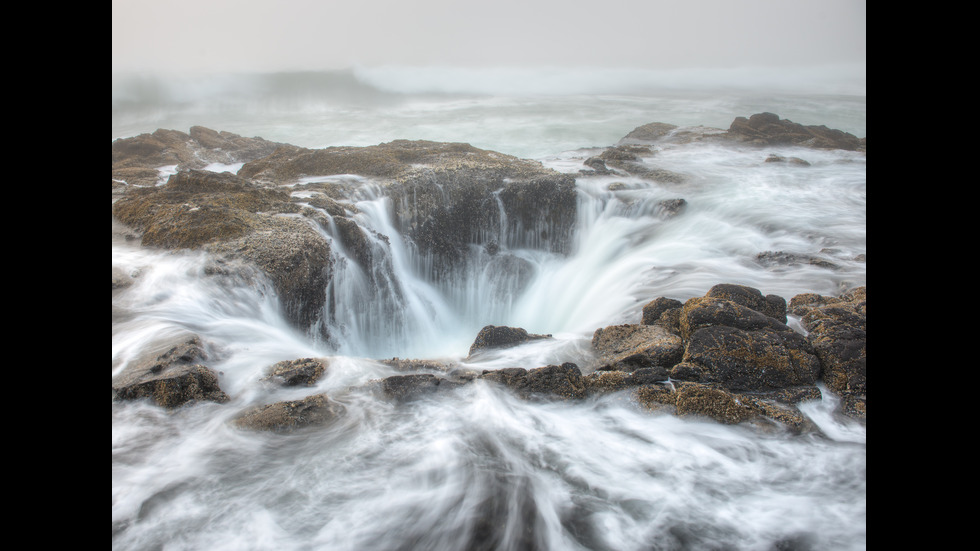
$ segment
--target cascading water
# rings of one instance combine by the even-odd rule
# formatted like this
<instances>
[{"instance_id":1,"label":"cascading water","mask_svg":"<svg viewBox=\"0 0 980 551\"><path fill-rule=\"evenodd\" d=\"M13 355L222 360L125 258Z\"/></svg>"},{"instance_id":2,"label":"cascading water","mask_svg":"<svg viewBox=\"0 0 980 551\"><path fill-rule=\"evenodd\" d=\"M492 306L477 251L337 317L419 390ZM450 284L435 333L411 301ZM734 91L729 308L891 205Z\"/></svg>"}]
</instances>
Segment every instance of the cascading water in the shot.
<instances>
[{"instance_id":1,"label":"cascading water","mask_svg":"<svg viewBox=\"0 0 980 551\"><path fill-rule=\"evenodd\" d=\"M201 403L168 412L145 401L112 403L112 549L307 550L535 549L568 550L782 549L845 550L866 548L866 428L833 415L834 395L801 408L821 433L767 432L645 411L620 394L596 395L580 401L530 402L483 381L408 404L391 404L368 391L370 381L402 373L375 360L386 358L448 358L469 369L532 368L569 361L588 367L594 329L639 320L643 304L660 296L686 300L719 283L739 283L788 298L805 291L831 295L866 282L866 155L796 148L748 149L696 142L655 149L644 162L684 177L673 183L622 175L580 175L584 160L595 154L593 135L624 135L623 119L675 121L663 109L682 109L684 118L731 119L731 109L747 98L722 101L706 97L667 101L615 98L487 103L498 124L487 135L515 137L508 129L528 125L529 102L547 102L550 116L564 101L595 113L583 119L613 121L618 129L561 138L583 148L539 158L545 165L576 176L577 223L567 252L549 250L538 227L521 232L496 195L497 221L452 271L439 270L399 229L386 194L370 179L344 181L353 191L346 198L366 251L346 250L339 225L322 209L334 263L324 318L334 339L322 343L286 322L271 285L258 273L219 269L204 253L154 251L113 239L112 266L133 277L131 285L113 290L112 374L177 334L198 334L209 348L209 367L219 372L229 403ZM231 422L244 408L323 393L345 408L335 424L290 434L243 431ZM304 357L327 357L330 369L311 387L276 388L260 380L272 363ZM467 359L469 345L485 324L517 326L553 337ZM830 116L864 111L864 102L814 95L808 102ZM427 116L451 133L460 104L427 99ZM764 263L758 255L771 250L819 257L827 263ZM386 107L391 120L409 120L392 138L411 137L418 104L399 112L396 102ZM763 162L768 153L805 158L810 166ZM316 126L342 131L342 118L293 129L309 138ZM362 112L348 134L380 123ZM472 122L444 138L467 142ZM673 216L662 205L683 198L684 210ZM531 139L514 147L536 152L545 146ZM778 106L799 105L799 98L776 98ZM465 101L467 111L481 111L480 101ZM275 112L262 127L277 128Z\"/></svg>"}]
</instances>

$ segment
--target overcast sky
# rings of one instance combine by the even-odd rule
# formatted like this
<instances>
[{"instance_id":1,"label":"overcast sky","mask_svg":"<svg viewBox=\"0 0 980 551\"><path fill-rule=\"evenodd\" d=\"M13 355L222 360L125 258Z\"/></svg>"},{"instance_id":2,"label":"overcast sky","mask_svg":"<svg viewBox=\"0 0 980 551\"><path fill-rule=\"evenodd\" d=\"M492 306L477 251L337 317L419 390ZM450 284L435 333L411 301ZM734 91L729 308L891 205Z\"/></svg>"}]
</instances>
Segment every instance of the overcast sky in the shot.
<instances>
[{"instance_id":1,"label":"overcast sky","mask_svg":"<svg viewBox=\"0 0 980 551\"><path fill-rule=\"evenodd\" d=\"M258 71L335 69L355 66L410 65L486 67L593 66L663 69L762 66L801 66L848 63L866 63L866 0L329 0L112 0L112 65L114 71Z\"/></svg>"}]
</instances>

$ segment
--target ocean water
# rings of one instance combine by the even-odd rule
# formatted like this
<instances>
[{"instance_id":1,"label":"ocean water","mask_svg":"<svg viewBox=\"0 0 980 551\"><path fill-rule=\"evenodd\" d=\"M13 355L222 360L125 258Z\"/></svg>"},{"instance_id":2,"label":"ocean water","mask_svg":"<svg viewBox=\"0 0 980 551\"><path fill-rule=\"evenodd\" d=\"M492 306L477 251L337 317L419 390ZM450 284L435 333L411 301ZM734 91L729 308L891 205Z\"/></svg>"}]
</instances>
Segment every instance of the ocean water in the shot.
<instances>
[{"instance_id":1,"label":"ocean water","mask_svg":"<svg viewBox=\"0 0 980 551\"><path fill-rule=\"evenodd\" d=\"M772 433L643 411L620 394L562 403L527 402L482 382L465 386L460 392L397 407L357 390L369 381L397 373L376 360L390 357L448 359L472 369L530 368L569 361L588 366L592 332L602 326L638 322L643 304L662 295L681 300L702 295L716 283L740 283L789 299L803 291L832 295L866 283L866 154L785 147L760 150L707 143L662 145L643 162L684 176L683 183L659 183L624 175L582 176L583 161L649 121L726 129L734 118L767 110L798 123L824 125L866 137L866 98L862 72L848 71L723 73L596 70L559 71L362 68L342 72L190 77L113 76L112 139L196 125L308 147L371 145L401 138L459 142L535 160L560 171L578 175L579 215L572 251L566 256L537 250L527 236L501 235L502 252L492 257L475 247L465 270L448 279L434 280L410 244L393 230L375 181L359 179L357 223L385 236L387 285L367 286L352 261L337 272L330 290L339 299L331 329L338 341L324 343L287 324L268 284L201 277L208 259L202 253L155 251L112 239L112 265L136 276L133 287L113 291L112 375L166 338L194 333L220 351L212 362L231 403L192 405L169 413L144 402L112 403L112 536L114 549L427 549L659 550L664 549L862 549L866 547L866 427L834 416L835 396L804 405L805 412L822 430L818 436ZM330 427L288 435L242 432L228 423L243 408L322 392L341 402L347 414ZM276 361L313 356L331 358L328 373L313 389L271 389L258 380ZM555 337L467 361L468 346L486 324L517 326ZM818 258L820 263L767 264L757 255L777 251ZM683 214L661 217L657 203L678 197L688 202ZM770 153L805 159L810 166L764 162Z\"/></svg>"}]
</instances>

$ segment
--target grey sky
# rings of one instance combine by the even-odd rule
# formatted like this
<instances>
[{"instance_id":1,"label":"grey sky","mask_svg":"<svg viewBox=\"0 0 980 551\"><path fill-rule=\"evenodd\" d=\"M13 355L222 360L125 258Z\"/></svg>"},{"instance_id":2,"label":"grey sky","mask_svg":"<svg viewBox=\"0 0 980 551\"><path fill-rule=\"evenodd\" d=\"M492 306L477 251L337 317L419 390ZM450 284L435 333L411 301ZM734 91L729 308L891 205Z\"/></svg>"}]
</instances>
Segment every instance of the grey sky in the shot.
<instances>
[{"instance_id":1,"label":"grey sky","mask_svg":"<svg viewBox=\"0 0 980 551\"><path fill-rule=\"evenodd\" d=\"M866 1L862 0L458 0L112 0L112 70L179 71L306 70L385 65L514 66L597 66L664 69L757 66L800 66L866 62Z\"/></svg>"}]
</instances>

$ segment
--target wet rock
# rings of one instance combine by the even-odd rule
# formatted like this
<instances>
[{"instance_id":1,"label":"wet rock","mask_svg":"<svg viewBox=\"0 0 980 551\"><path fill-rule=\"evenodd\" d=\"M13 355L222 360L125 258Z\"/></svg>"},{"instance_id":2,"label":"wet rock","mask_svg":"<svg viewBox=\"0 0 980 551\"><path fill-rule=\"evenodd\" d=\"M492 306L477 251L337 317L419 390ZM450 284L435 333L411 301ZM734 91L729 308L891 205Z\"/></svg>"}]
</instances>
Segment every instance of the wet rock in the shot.
<instances>
[{"instance_id":1,"label":"wet rock","mask_svg":"<svg viewBox=\"0 0 980 551\"><path fill-rule=\"evenodd\" d=\"M278 402L271 404L248 409L233 420L233 424L241 429L286 433L305 428L329 425L344 414L344 407L331 400L324 394L318 394L299 400Z\"/></svg>"},{"instance_id":2,"label":"wet rock","mask_svg":"<svg viewBox=\"0 0 980 551\"><path fill-rule=\"evenodd\" d=\"M701 367L700 380L719 383L725 387L734 390L753 391L777 389L789 386L811 385L816 383L820 374L821 364L809 342L801 335L792 331L777 331L770 328L762 328L750 331L727 326L711 326L698 329L691 334L686 341L683 361Z\"/></svg>"},{"instance_id":3,"label":"wet rock","mask_svg":"<svg viewBox=\"0 0 980 551\"><path fill-rule=\"evenodd\" d=\"M787 266L810 265L833 270L839 270L840 266L837 264L819 256L806 254L794 253L783 251L766 251L756 255L756 260L761 264L768 267L777 266Z\"/></svg>"},{"instance_id":4,"label":"wet rock","mask_svg":"<svg viewBox=\"0 0 980 551\"><path fill-rule=\"evenodd\" d=\"M642 312L642 319L641 323L645 325L652 325L658 322L665 311L672 309L680 309L684 304L678 300L665 297L660 297L644 305Z\"/></svg>"},{"instance_id":5,"label":"wet rock","mask_svg":"<svg viewBox=\"0 0 980 551\"><path fill-rule=\"evenodd\" d=\"M678 198L676 199L672 199L660 201L657 205L657 213L660 218L665 219L671 219L682 213L686 210L688 204L686 200L682 198Z\"/></svg>"},{"instance_id":6,"label":"wet rock","mask_svg":"<svg viewBox=\"0 0 980 551\"><path fill-rule=\"evenodd\" d=\"M212 163L233 164L242 163L263 157L271 153L281 145L261 138L247 138L228 132L220 132L195 125L188 134L180 131L160 129L152 133L116 140L112 144L112 177L114 181L124 182L130 186L155 186L159 178L158 167L175 166L178 171L203 168Z\"/></svg>"},{"instance_id":7,"label":"wet rock","mask_svg":"<svg viewBox=\"0 0 980 551\"><path fill-rule=\"evenodd\" d=\"M539 396L567 399L580 399L586 396L587 389L580 370L576 364L568 362L560 365L551 365L539 368L528 370L521 368L508 368L492 371L486 371L478 378L504 385L524 398Z\"/></svg>"},{"instance_id":8,"label":"wet rock","mask_svg":"<svg viewBox=\"0 0 980 551\"><path fill-rule=\"evenodd\" d=\"M855 405L850 408L856 412L865 409L861 404L866 393L866 287L861 287L838 297L828 297L812 294L798 295L791 300L790 307L793 312L802 316L801 323L808 333L807 337L820 360L824 370L823 379L830 389L844 396L855 397L851 400Z\"/></svg>"},{"instance_id":9,"label":"wet rock","mask_svg":"<svg viewBox=\"0 0 980 551\"><path fill-rule=\"evenodd\" d=\"M656 142L669 135L679 127L676 125L657 122L653 122L637 127L625 136L621 142L630 142L634 141L649 142Z\"/></svg>"},{"instance_id":10,"label":"wet rock","mask_svg":"<svg viewBox=\"0 0 980 551\"><path fill-rule=\"evenodd\" d=\"M450 391L462 385L462 382L451 381L431 374L411 374L387 377L380 382L380 390L386 398L399 402L406 402L439 392Z\"/></svg>"},{"instance_id":11,"label":"wet rock","mask_svg":"<svg viewBox=\"0 0 980 551\"><path fill-rule=\"evenodd\" d=\"M771 154L763 161L766 163L781 163L790 164L798 166L811 166L809 162L803 159L796 157L785 157L775 154Z\"/></svg>"},{"instance_id":12,"label":"wet rock","mask_svg":"<svg viewBox=\"0 0 980 551\"><path fill-rule=\"evenodd\" d=\"M631 372L617 371L595 371L581 378L589 394L612 392L666 381L669 377L668 372L664 367L656 366L657 367L640 368Z\"/></svg>"},{"instance_id":13,"label":"wet rock","mask_svg":"<svg viewBox=\"0 0 980 551\"><path fill-rule=\"evenodd\" d=\"M158 405L170 409L198 401L228 402L229 398L220 388L217 373L199 362L206 361L208 356L199 338L194 337L174 345L164 352L133 364L112 380L112 392L114 400L126 400L149 399Z\"/></svg>"},{"instance_id":14,"label":"wet rock","mask_svg":"<svg viewBox=\"0 0 980 551\"><path fill-rule=\"evenodd\" d=\"M748 286L732 284L719 284L712 287L705 295L707 297L724 299L746 307L766 315L784 324L787 320L787 308L785 299L776 295L769 295L763 296L760 290Z\"/></svg>"},{"instance_id":15,"label":"wet rock","mask_svg":"<svg viewBox=\"0 0 980 551\"><path fill-rule=\"evenodd\" d=\"M636 369L646 367L658 367L669 368L680 361L683 355L683 344L681 338L658 325L626 324L597 329L593 334L592 347L597 355L597 369L604 370L634 371Z\"/></svg>"},{"instance_id":16,"label":"wet rock","mask_svg":"<svg viewBox=\"0 0 980 551\"><path fill-rule=\"evenodd\" d=\"M772 113L758 113L747 118L738 116L729 127L726 138L740 142L766 146L781 145L794 145L822 149L865 150L865 141L851 134L824 126L801 125Z\"/></svg>"},{"instance_id":17,"label":"wet rock","mask_svg":"<svg viewBox=\"0 0 980 551\"><path fill-rule=\"evenodd\" d=\"M300 359L281 361L271 366L266 379L280 384L284 386L312 386L325 374L328 363L325 358L301 358Z\"/></svg>"},{"instance_id":18,"label":"wet rock","mask_svg":"<svg viewBox=\"0 0 980 551\"><path fill-rule=\"evenodd\" d=\"M471 356L480 351L491 349L513 347L534 340L546 338L550 338L552 335L531 334L522 328L488 325L481 329L469 350L469 355Z\"/></svg>"}]
</instances>

